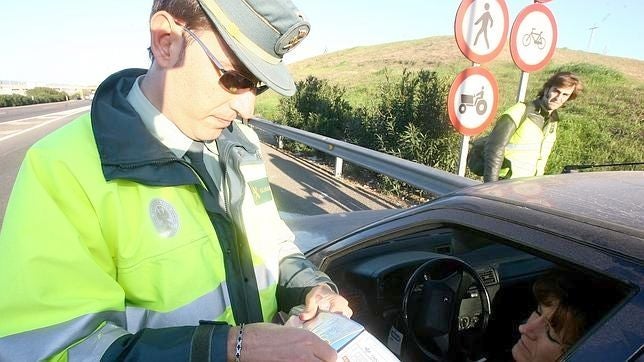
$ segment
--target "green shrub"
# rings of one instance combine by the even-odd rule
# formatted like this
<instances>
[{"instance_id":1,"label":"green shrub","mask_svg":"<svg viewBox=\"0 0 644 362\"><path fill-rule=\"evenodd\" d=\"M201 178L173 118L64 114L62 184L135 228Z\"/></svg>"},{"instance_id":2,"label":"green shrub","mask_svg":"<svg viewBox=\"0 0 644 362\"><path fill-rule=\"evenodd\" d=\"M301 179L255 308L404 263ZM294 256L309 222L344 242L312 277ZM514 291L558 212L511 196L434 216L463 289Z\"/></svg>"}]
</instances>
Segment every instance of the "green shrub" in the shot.
<instances>
[{"instance_id":1,"label":"green shrub","mask_svg":"<svg viewBox=\"0 0 644 362\"><path fill-rule=\"evenodd\" d=\"M17 94L11 94L9 95L0 95L0 107L10 107L28 105L36 103L32 98Z\"/></svg>"},{"instance_id":2,"label":"green shrub","mask_svg":"<svg viewBox=\"0 0 644 362\"><path fill-rule=\"evenodd\" d=\"M326 81L310 76L305 80L297 83L298 91L293 97L280 99L280 106L279 119L286 124L298 128L337 139L344 139L345 123L352 118L353 109L344 98L345 90L337 86L330 85Z\"/></svg>"},{"instance_id":3,"label":"green shrub","mask_svg":"<svg viewBox=\"0 0 644 362\"><path fill-rule=\"evenodd\" d=\"M429 166L453 172L456 168L459 136L453 130L446 111L446 102L449 86L447 80L434 72L426 70L411 72L404 70L399 78L391 79L388 75L375 94L373 104L366 110L363 122L364 135L362 145L394 156ZM385 190L399 195L414 191L398 181L378 175Z\"/></svg>"},{"instance_id":4,"label":"green shrub","mask_svg":"<svg viewBox=\"0 0 644 362\"><path fill-rule=\"evenodd\" d=\"M0 107L10 107L34 104L66 101L68 98L67 94L47 87L35 87L37 88L30 89L26 91L26 96L16 94L4 95L0 95Z\"/></svg>"},{"instance_id":5,"label":"green shrub","mask_svg":"<svg viewBox=\"0 0 644 362\"><path fill-rule=\"evenodd\" d=\"M448 71L439 67L436 72L427 70L391 72L384 68L366 75L362 82L349 89L329 84L329 80L320 80L312 76L298 83L298 92L290 99L281 99L278 120L287 125L338 139L450 172L455 173L459 157L461 136L452 127L446 111L446 103L449 86L458 69ZM559 71L572 71L580 76L585 85L585 90L577 99L566 104L561 110L558 138L546 168L546 174L561 173L564 166L568 165L636 162L644 162L644 109L640 103L644 96L644 88L617 71L602 65L582 63L570 63L561 65L552 65L530 75L527 99L532 101L548 77ZM346 163L345 174L355 176L375 187L397 194L408 194L412 189L397 181ZM499 76L500 100L497 117L516 101L515 79L519 73L515 66L505 65L497 69ZM291 144L292 149L302 151L304 147ZM355 92L359 93L360 102L348 101L358 99ZM484 133L488 133L493 127L492 123Z\"/></svg>"},{"instance_id":6,"label":"green shrub","mask_svg":"<svg viewBox=\"0 0 644 362\"><path fill-rule=\"evenodd\" d=\"M369 105L353 108L345 99L345 89L310 76L304 81L297 83L298 91L293 97L281 99L278 122L294 127L348 142L389 154L394 156L450 171L455 171L458 154L458 135L453 131L446 112L446 101L449 85L446 80L434 72L423 70L416 73L404 70L400 77L393 78L387 75L382 83L374 88L374 94L367 94L372 100ZM408 188L397 181L346 165L346 174L368 178L378 178L386 190L397 194L409 192ZM296 151L304 151L302 147L287 142L289 149Z\"/></svg>"},{"instance_id":7,"label":"green shrub","mask_svg":"<svg viewBox=\"0 0 644 362\"><path fill-rule=\"evenodd\" d=\"M36 87L26 91L26 95L34 99L36 103L58 102L67 100L67 94L63 92L50 88L44 87Z\"/></svg>"}]
</instances>

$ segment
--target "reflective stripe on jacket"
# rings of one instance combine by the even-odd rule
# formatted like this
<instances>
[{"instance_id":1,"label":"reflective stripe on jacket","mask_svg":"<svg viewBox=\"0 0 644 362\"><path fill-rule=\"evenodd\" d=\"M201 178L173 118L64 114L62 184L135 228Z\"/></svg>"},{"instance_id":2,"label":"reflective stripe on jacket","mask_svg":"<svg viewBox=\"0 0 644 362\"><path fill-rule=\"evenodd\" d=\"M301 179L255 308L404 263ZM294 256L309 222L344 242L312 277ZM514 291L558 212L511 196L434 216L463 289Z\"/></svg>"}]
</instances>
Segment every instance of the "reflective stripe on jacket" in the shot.
<instances>
[{"instance_id":1,"label":"reflective stripe on jacket","mask_svg":"<svg viewBox=\"0 0 644 362\"><path fill-rule=\"evenodd\" d=\"M549 122L544 129L530 120L526 115L526 105L523 103L518 103L508 109L504 114L509 116L514 122L516 126L516 130L505 147L504 156L509 162L509 167L501 168L499 175L502 178L507 176L511 171L510 178L537 176L543 175L547 161L556 140L556 133L558 122Z\"/></svg>"}]
</instances>

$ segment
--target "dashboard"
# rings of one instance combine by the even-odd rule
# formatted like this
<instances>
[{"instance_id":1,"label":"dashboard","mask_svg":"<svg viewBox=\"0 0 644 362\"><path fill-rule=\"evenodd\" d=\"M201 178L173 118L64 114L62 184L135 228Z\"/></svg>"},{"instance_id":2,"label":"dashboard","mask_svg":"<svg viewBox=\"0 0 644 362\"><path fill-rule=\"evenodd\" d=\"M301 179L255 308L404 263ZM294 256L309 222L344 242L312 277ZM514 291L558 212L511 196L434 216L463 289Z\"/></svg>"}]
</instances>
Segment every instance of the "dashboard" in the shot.
<instances>
[{"instance_id":1,"label":"dashboard","mask_svg":"<svg viewBox=\"0 0 644 362\"><path fill-rule=\"evenodd\" d=\"M348 272L347 280L357 288L363 291L367 300L371 301L370 309L377 313L385 313L394 309L399 311L401 307L406 285L412 273L426 261L436 257L435 253L416 251L403 251L374 257L363 261L357 264ZM480 294L475 285L470 285L460 306L458 327L460 331L477 327L480 321L482 309L480 299ZM494 267L487 266L476 270L492 297L499 287L498 273ZM412 298L422 296L422 283L417 282L413 289ZM425 275L425 279L431 278Z\"/></svg>"},{"instance_id":2,"label":"dashboard","mask_svg":"<svg viewBox=\"0 0 644 362\"><path fill-rule=\"evenodd\" d=\"M493 305L501 289L507 289L507 294L513 294L520 289L524 296L523 300L533 300L529 286L536 277L553 266L550 262L493 240L481 241L471 244L457 244L449 232L433 230L433 232L410 235L391 241L353 251L330 264L327 272L340 288L340 293L347 298L354 312L354 318L386 345L391 336L392 327L398 330L405 329L401 324L405 290L410 278L419 267L429 260L451 256L464 261L476 271L487 291ZM463 279L469 281L458 311L456 328L461 336L473 335L482 329L483 308L480 291L471 279ZM421 306L425 304L422 280L432 279L432 275L424 275L411 288L409 305ZM506 308L496 314L504 314L502 320L520 320L532 305L525 303L510 311ZM494 328L495 339L510 340L516 337L509 331L517 329L504 327ZM507 335L499 336L499 330L508 331ZM521 284L523 288L513 288L514 284ZM431 318L435 313L424 311ZM416 313L414 309L408 315ZM496 313L492 307L492 314Z\"/></svg>"}]
</instances>

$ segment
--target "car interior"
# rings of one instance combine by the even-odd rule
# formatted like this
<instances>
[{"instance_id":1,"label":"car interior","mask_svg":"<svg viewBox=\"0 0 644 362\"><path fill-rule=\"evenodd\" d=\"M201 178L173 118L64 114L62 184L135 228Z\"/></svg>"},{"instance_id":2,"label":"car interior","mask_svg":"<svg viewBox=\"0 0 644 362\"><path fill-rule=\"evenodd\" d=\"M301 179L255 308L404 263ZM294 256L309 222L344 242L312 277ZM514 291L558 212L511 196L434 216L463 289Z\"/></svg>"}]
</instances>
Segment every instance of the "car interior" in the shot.
<instances>
[{"instance_id":1,"label":"car interior","mask_svg":"<svg viewBox=\"0 0 644 362\"><path fill-rule=\"evenodd\" d=\"M353 319L357 321L404 361L444 360L477 361L483 358L488 361L512 361L511 349L520 336L517 328L538 306L532 292L532 285L539 276L554 268L584 274L602 293L588 292L588 299L596 308L586 334L592 331L593 324L612 309L630 293L629 287L592 272L572 269L560 261L552 260L546 255L533 255L534 251L517 248L516 244L502 238L455 225L442 225L426 230L417 230L387 238L381 238L332 256L325 270L336 283L354 311Z\"/></svg>"}]
</instances>

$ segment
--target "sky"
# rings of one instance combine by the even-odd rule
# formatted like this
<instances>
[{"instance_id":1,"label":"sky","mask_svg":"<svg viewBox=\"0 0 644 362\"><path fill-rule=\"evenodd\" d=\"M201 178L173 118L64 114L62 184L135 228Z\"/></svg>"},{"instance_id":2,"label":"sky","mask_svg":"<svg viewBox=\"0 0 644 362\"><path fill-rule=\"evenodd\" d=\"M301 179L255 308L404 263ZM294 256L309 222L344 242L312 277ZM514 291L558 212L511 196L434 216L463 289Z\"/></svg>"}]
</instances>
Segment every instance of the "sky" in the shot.
<instances>
[{"instance_id":1,"label":"sky","mask_svg":"<svg viewBox=\"0 0 644 362\"><path fill-rule=\"evenodd\" d=\"M0 33L4 35L0 47L0 80L88 85L96 84L109 75L121 69L135 67L147 68L149 64L146 50L149 44L148 19L152 0L120 0L98 1L76 0L53 1L49 0L4 0L0 12ZM290 63L312 56L358 46L379 44L442 35L454 35L454 22L461 0L292 0L311 22L311 34L284 59ZM641 38L644 33L644 0L553 0L546 4L555 16L559 33L557 47L609 55L644 60L644 42ZM533 4L531 0L505 0L509 13L509 27L523 7Z\"/></svg>"}]
</instances>

